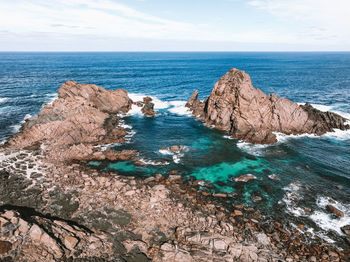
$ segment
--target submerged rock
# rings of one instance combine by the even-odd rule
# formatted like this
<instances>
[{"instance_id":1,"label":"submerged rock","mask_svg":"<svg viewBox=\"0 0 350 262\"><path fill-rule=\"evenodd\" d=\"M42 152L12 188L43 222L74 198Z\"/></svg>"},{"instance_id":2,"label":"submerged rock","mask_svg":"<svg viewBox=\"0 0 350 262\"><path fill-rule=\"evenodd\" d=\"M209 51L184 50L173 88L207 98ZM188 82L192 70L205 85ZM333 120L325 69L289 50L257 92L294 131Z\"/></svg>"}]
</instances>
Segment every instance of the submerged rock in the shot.
<instances>
[{"instance_id":1,"label":"submerged rock","mask_svg":"<svg viewBox=\"0 0 350 262\"><path fill-rule=\"evenodd\" d=\"M209 126L214 125L216 129L227 131L232 137L241 139L248 142L260 144L267 144L277 142L276 136L273 132L278 132L286 134L301 134L305 133L321 135L338 129L345 130L350 128L346 123L346 119L335 113L329 112L322 112L314 108L309 104L303 105L299 105L285 98L279 98L275 94L267 95L260 90L253 87L249 75L243 71L233 68L216 83L209 97L202 102L198 98L198 91L194 92L186 105L198 119L203 120Z\"/></svg>"}]
</instances>

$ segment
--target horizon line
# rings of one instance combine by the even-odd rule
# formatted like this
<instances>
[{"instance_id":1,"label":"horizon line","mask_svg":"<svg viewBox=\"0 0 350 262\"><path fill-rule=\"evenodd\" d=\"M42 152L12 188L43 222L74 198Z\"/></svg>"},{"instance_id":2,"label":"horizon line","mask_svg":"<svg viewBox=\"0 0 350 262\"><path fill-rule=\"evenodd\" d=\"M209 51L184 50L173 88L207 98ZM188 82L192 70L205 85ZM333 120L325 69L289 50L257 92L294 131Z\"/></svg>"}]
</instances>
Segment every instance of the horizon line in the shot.
<instances>
[{"instance_id":1,"label":"horizon line","mask_svg":"<svg viewBox=\"0 0 350 262\"><path fill-rule=\"evenodd\" d=\"M350 52L350 50L277 50L279 51L271 50L263 50L259 51L259 50L254 51L250 50L244 51L240 50L232 51L224 51L208 50L200 51L186 50L182 51L176 50L166 50L168 51L156 50L152 51L146 50L143 51L139 50L132 50L128 51L122 50L109 50L105 51L97 50L82 51L78 50L79 51L73 50L66 51L58 50L53 51L51 50L0 50L0 53L31 53L29 52L36 53L90 53L94 52L95 53L191 53L247 53L260 53L264 52L279 53L283 52L284 53L323 53L345 53Z\"/></svg>"}]
</instances>

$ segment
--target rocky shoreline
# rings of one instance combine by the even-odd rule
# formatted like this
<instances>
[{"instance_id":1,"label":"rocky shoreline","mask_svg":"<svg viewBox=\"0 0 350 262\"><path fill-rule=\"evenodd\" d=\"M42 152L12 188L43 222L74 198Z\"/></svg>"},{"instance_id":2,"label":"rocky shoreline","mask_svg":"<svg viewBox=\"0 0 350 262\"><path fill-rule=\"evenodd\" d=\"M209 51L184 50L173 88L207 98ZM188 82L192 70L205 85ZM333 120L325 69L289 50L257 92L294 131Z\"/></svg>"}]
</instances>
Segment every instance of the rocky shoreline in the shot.
<instances>
[{"instance_id":1,"label":"rocky shoreline","mask_svg":"<svg viewBox=\"0 0 350 262\"><path fill-rule=\"evenodd\" d=\"M1 223L0 248L3 261L197 261L340 261L348 255L317 238L313 239L309 236L281 223L268 221L256 210L243 206L232 206L225 204L226 194L211 194L199 191L200 181L183 180L179 175L156 175L145 180L120 176L114 173L97 171L86 168L84 164L73 164L69 166L57 166L47 163L40 151L12 151L2 150L1 155L2 161L0 201L1 201L0 218Z\"/></svg>"},{"instance_id":2,"label":"rocky shoreline","mask_svg":"<svg viewBox=\"0 0 350 262\"><path fill-rule=\"evenodd\" d=\"M106 91L99 86L66 82L59 90L57 99L42 109L37 116L27 120L23 125L19 133L10 138L0 149L0 261L125 261L129 262L158 261L348 261L349 249L342 250L304 232L291 227L287 222L270 221L256 210L247 206L232 205L227 194L214 194L202 189L206 182L183 177L174 170L166 175L156 174L146 179L129 176L121 176L116 173L88 168L88 161L139 161L136 150L117 151L110 149L103 150L101 145L124 142L127 133L120 124L120 117L128 112L132 106L140 106L145 115L151 117L156 114L150 99L146 98L142 101L131 101L125 90ZM176 152L184 150L180 145L168 148Z\"/></svg>"}]
</instances>

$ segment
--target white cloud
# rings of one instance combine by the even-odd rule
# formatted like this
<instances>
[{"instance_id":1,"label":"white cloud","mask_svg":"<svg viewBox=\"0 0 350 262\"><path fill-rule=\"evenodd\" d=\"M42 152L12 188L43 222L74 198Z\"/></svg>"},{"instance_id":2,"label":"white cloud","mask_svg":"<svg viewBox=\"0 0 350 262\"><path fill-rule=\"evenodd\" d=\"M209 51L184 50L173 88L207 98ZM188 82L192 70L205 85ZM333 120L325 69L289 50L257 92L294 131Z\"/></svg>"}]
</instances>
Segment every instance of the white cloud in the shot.
<instances>
[{"instance_id":1,"label":"white cloud","mask_svg":"<svg viewBox=\"0 0 350 262\"><path fill-rule=\"evenodd\" d=\"M70 35L92 35L96 37L110 37L133 38L190 40L216 41L263 42L273 42L281 40L279 35L271 31L257 30L246 32L238 26L233 26L226 31L221 28L205 23L190 23L174 21L155 17L110 0L50 0L52 1L38 0L29 2L24 0L18 0L14 2L9 1L0 3L0 29L19 34L23 33L27 34L32 32L39 33L52 33Z\"/></svg>"},{"instance_id":2,"label":"white cloud","mask_svg":"<svg viewBox=\"0 0 350 262\"><path fill-rule=\"evenodd\" d=\"M288 21L293 24L293 28L289 28L295 32L295 41L298 40L305 43L314 43L321 42L327 44L350 44L350 0L254 0L249 3L250 5L266 11L279 18L283 21Z\"/></svg>"},{"instance_id":3,"label":"white cloud","mask_svg":"<svg viewBox=\"0 0 350 262\"><path fill-rule=\"evenodd\" d=\"M177 33L185 38L198 29L192 24L163 19L151 16L115 2L106 0L59 0L47 1L39 0L30 2L21 0L16 2L8 1L0 3L0 29L10 31L14 33L19 33L40 32L44 33L85 34L99 36L110 36L148 38L168 38Z\"/></svg>"},{"instance_id":4,"label":"white cloud","mask_svg":"<svg viewBox=\"0 0 350 262\"><path fill-rule=\"evenodd\" d=\"M256 44L256 49L267 44L279 45L283 50L283 46L292 45L312 45L320 47L339 45L350 45L350 24L347 12L350 8L348 0L335 0L331 1L321 0L256 0L248 2L250 9L258 9L272 17L277 17L281 23L269 26L264 23L259 23L251 19L249 11L241 20L234 20L234 14L229 18L222 17L222 21L196 19L196 13L186 19L191 22L178 21L154 16L119 3L115 0L18 0L0 1L0 50L10 49L14 46L19 49L31 45L35 50L35 41L45 43L52 48L60 49L58 42L66 48L70 40L79 46L79 38L82 45L90 40L89 48L99 40L98 49L118 50L119 39L131 39L135 42L139 39L139 46L142 51L142 41L151 40L156 46L156 41L178 41L192 47L194 42L199 43L205 41L210 47L215 42L215 47L220 41L225 48L232 42L231 50L235 50L234 46L239 46L245 43ZM240 0L227 0L241 3L242 11L247 2ZM104 45L103 41L115 41ZM178 49L186 49L184 44ZM197 48L203 50L205 46ZM158 47L162 50L167 47ZM201 12L200 8L195 12ZM234 12L240 12L235 8Z\"/></svg>"}]
</instances>

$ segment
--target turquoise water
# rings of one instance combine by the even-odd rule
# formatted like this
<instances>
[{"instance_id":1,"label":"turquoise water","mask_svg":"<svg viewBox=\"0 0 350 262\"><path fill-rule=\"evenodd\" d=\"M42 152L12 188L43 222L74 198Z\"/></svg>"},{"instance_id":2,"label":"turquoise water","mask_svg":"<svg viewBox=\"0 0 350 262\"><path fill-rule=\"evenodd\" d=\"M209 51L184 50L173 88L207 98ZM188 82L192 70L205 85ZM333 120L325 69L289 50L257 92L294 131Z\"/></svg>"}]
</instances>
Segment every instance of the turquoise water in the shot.
<instances>
[{"instance_id":1,"label":"turquoise water","mask_svg":"<svg viewBox=\"0 0 350 262\"><path fill-rule=\"evenodd\" d=\"M107 89L125 88L133 99L147 94L153 96L158 116L153 118L147 118L136 113L122 118L129 133L128 143L116 146L116 149L137 149L146 166L136 166L130 162L108 163L90 162L90 166L123 174L147 177L157 173L165 174L169 171L176 170L185 177L192 177L210 182L212 186L206 190L230 193L229 200L235 203L243 203L258 209L265 214L281 218L296 224L305 223L316 232L338 240L342 237L340 231L340 226L350 222L350 133L339 133L335 136L311 137L281 137L278 144L267 146L254 146L226 138L225 133L206 127L200 122L189 116L184 107L185 102L197 88L201 99L209 95L215 82L233 66L250 73L253 85L267 93L273 92L297 102L309 102L324 110L338 111L350 118L350 53L0 53L0 140L6 139L17 130L22 120L37 113L45 103L52 101L60 85L67 80L73 80L101 85ZM327 201L336 201L336 205L346 213L343 219L334 219L326 212L324 206ZM180 154L171 155L159 149L173 145L184 145L187 149ZM234 178L245 174L251 174L258 178L247 182L236 182ZM311 208L311 214L300 212L305 208ZM271 179L271 174L275 174L275 179Z\"/></svg>"}]
</instances>

